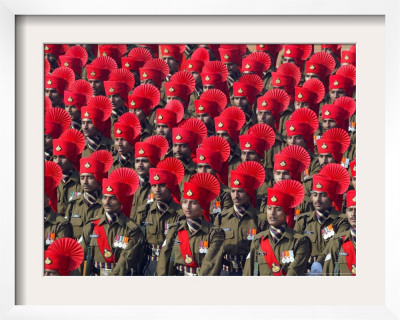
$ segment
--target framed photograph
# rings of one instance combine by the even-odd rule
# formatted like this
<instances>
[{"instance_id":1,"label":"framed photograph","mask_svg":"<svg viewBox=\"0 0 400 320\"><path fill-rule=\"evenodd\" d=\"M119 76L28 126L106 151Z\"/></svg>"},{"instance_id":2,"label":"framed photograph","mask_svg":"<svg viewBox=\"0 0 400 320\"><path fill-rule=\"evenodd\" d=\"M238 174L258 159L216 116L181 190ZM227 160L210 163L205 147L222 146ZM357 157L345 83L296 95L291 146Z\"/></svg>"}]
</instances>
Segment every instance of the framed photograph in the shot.
<instances>
[{"instance_id":1,"label":"framed photograph","mask_svg":"<svg viewBox=\"0 0 400 320\"><path fill-rule=\"evenodd\" d=\"M252 318L309 318L346 319L351 318L396 319L400 317L399 306L398 244L397 231L400 222L396 200L400 191L398 163L399 154L395 130L399 113L397 98L400 68L396 56L399 51L399 4L394 1L353 1L341 2L312 0L299 2L258 1L249 3L235 1L227 3L205 2L165 3L161 1L133 4L127 1L108 2L36 1L1 1L1 74L3 129L2 143L4 154L1 158L2 168L3 231L0 236L3 256L1 297L2 301L1 319L28 319L161 318ZM327 277L294 277L279 279L272 277L249 278L245 277L68 277L43 277L43 240L40 232L43 222L40 218L43 206L43 43L280 43L330 43L357 44L357 76L359 187L358 201L359 223L358 274L350 279Z\"/></svg>"}]
</instances>

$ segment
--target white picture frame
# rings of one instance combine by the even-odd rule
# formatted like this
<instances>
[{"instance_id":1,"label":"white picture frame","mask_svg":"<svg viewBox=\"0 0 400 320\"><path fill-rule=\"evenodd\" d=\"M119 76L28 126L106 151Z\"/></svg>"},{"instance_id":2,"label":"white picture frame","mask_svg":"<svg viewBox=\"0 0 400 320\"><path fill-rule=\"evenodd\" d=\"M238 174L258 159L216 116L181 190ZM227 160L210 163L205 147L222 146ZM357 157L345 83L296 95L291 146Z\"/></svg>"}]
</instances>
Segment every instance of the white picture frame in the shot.
<instances>
[{"instance_id":1,"label":"white picture frame","mask_svg":"<svg viewBox=\"0 0 400 320\"><path fill-rule=\"evenodd\" d=\"M397 137L395 130L399 113L397 93L399 89L399 5L397 1L317 1L265 1L241 2L183 1L167 3L159 0L134 4L128 1L56 1L0 0L1 81L3 126L1 167L2 231L0 236L2 257L1 319L77 319L174 318L256 319L260 318L301 319L396 319L400 318L399 305L398 241L399 212L396 200L400 192L399 179ZM31 224L23 219L41 214L42 192L35 190L36 196L25 197L27 190L32 190L31 170L36 171L40 183L42 158L37 159L34 148L26 137L32 122L31 111L27 107L31 101L38 103L37 95L28 93L16 96L16 85L26 87L26 81L20 77L26 72L33 88L43 87L34 81L42 79L42 75L30 79L30 59L16 66L19 53L14 49L21 43L31 39L21 39L28 35L25 28L41 29L40 16L44 23L49 17L57 30L65 30L59 38L66 42L81 40L77 20L87 15L88 26L95 24L95 20L117 17L115 28L124 28L125 15L135 15L138 21L152 20L155 28L164 32L170 28L181 28L187 23L199 22L200 34L196 35L197 42L207 42L211 29L205 22L211 20L216 29L225 30L224 22L244 19L256 30L261 16L279 24L281 16L291 17L294 25L318 17L321 23L334 17L349 21L349 17L364 17L365 30L372 30L368 20L377 28L384 28L384 48L361 42L357 49L357 60L366 50L385 51L381 64L385 67L375 73L384 76L364 82L363 76L368 76L368 65L360 61L357 80L374 88L376 92L357 84L357 101L360 111L362 102L368 103L362 93L367 92L383 105L376 109L366 109L377 114L357 113L359 134L364 132L369 141L357 141L361 146L357 153L367 161L358 163L360 192L358 209L377 221L364 221L366 226L376 229L359 230L359 243L378 244L358 251L359 273L355 279L311 278L307 280L296 278L257 280L253 278L157 279L157 290L145 287L148 279L136 278L132 288L126 286L126 278L91 279L68 277L68 285L77 287L84 281L89 304L80 298L82 293L67 290L67 297L60 292L66 280L61 278L46 279L39 276L42 240L27 237ZM124 297L128 294L135 296L134 288L149 299L126 303L126 298L116 303L114 291ZM313 33L300 34L296 28L290 42L315 43ZM190 35L182 29L182 34L167 34L168 42L190 42ZM26 291L20 286L21 282L28 282L32 274L38 279L37 287ZM343 39L352 39L351 35L342 32L335 36L329 35L330 42L344 43ZM225 37L227 43L236 41L241 31L232 27ZM37 41L37 45L31 48L33 58L42 55L43 42ZM256 32L245 34L248 43L255 43L261 36ZM146 42L148 36L144 32L134 37L135 42ZM89 42L101 43L104 36L94 33ZM27 296L36 291L44 297L37 300ZM115 33L117 43L126 40L126 35ZM336 301L328 300L330 290L337 292ZM300 303L304 291L309 295L308 303ZM62 22L73 21L68 32ZM172 295L164 289L168 286L176 287ZM211 17L222 15L219 26ZM31 252L26 244L41 245ZM279 42L279 34L271 36L271 42ZM16 260L20 255L23 263L16 266ZM56 42L56 37L49 35L49 42ZM18 29L22 30L20 39L15 36ZM371 139L373 130L377 130L376 139ZM42 126L40 116L35 128ZM17 304L20 300L35 303ZM40 136L32 132L33 141ZM384 18L384 25L380 25L379 18ZM376 298L376 303L370 302L371 296ZM17 251L15 243L24 249ZM369 185L370 179L378 183ZM375 151L368 151L372 144ZM372 165L379 170L371 171Z\"/></svg>"}]
</instances>

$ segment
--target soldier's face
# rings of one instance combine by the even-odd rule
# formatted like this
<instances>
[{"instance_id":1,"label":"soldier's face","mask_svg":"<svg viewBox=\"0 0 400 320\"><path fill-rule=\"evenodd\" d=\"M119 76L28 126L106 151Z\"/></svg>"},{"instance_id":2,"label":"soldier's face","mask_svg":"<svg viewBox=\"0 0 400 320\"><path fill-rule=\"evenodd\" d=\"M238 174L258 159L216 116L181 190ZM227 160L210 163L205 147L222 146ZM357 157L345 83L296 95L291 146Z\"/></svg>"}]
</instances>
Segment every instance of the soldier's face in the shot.
<instances>
[{"instance_id":1,"label":"soldier's face","mask_svg":"<svg viewBox=\"0 0 400 320\"><path fill-rule=\"evenodd\" d=\"M309 108L309 104L306 102L295 101L294 104L295 110L302 108Z\"/></svg>"},{"instance_id":2,"label":"soldier's face","mask_svg":"<svg viewBox=\"0 0 400 320\"><path fill-rule=\"evenodd\" d=\"M81 173L80 176L80 183L82 187L85 192L90 193L101 189L101 186L95 178L93 174L85 173Z\"/></svg>"},{"instance_id":3,"label":"soldier's face","mask_svg":"<svg viewBox=\"0 0 400 320\"><path fill-rule=\"evenodd\" d=\"M180 101L184 106L185 102L185 101L179 97L177 96L167 96L166 101L167 99L167 102L174 100L177 100Z\"/></svg>"},{"instance_id":4,"label":"soldier's face","mask_svg":"<svg viewBox=\"0 0 400 320\"><path fill-rule=\"evenodd\" d=\"M133 146L123 138L122 137L118 137L114 139L115 148L119 154L127 154L132 152L133 150Z\"/></svg>"},{"instance_id":5,"label":"soldier's face","mask_svg":"<svg viewBox=\"0 0 400 320\"><path fill-rule=\"evenodd\" d=\"M165 202L169 200L171 197L171 193L169 189L167 188L166 184L157 184L151 186L152 194L153 192L156 201L161 201Z\"/></svg>"},{"instance_id":6,"label":"soldier's face","mask_svg":"<svg viewBox=\"0 0 400 320\"><path fill-rule=\"evenodd\" d=\"M333 89L329 91L330 102L333 103L337 98L342 97L347 95L343 89Z\"/></svg>"},{"instance_id":7,"label":"soldier's face","mask_svg":"<svg viewBox=\"0 0 400 320\"><path fill-rule=\"evenodd\" d=\"M191 73L195 81L196 87L202 87L202 81L201 77L199 73L195 71L191 71L190 73Z\"/></svg>"},{"instance_id":8,"label":"soldier's face","mask_svg":"<svg viewBox=\"0 0 400 320\"><path fill-rule=\"evenodd\" d=\"M356 206L351 206L346 209L346 212L347 218L351 227L356 228Z\"/></svg>"},{"instance_id":9,"label":"soldier's face","mask_svg":"<svg viewBox=\"0 0 400 320\"><path fill-rule=\"evenodd\" d=\"M312 201L314 208L320 212L323 212L332 208L332 203L328 196L326 192L323 192L313 191L312 196Z\"/></svg>"},{"instance_id":10,"label":"soldier's face","mask_svg":"<svg viewBox=\"0 0 400 320\"><path fill-rule=\"evenodd\" d=\"M313 78L319 79L319 78L318 74L314 73L306 73L305 76L305 81L309 80Z\"/></svg>"},{"instance_id":11,"label":"soldier's face","mask_svg":"<svg viewBox=\"0 0 400 320\"><path fill-rule=\"evenodd\" d=\"M53 158L53 162L57 163L61 168L63 173L66 174L71 171L74 167L73 163L69 160L63 155L54 155Z\"/></svg>"},{"instance_id":12,"label":"soldier's face","mask_svg":"<svg viewBox=\"0 0 400 320\"><path fill-rule=\"evenodd\" d=\"M44 272L44 276L60 276L59 272L56 270L49 270L45 269Z\"/></svg>"},{"instance_id":13,"label":"soldier's face","mask_svg":"<svg viewBox=\"0 0 400 320\"><path fill-rule=\"evenodd\" d=\"M278 227L279 226L283 225L286 221L286 215L281 206L268 205L266 208L267 218L267 220L270 226Z\"/></svg>"},{"instance_id":14,"label":"soldier's face","mask_svg":"<svg viewBox=\"0 0 400 320\"><path fill-rule=\"evenodd\" d=\"M276 183L280 181L285 180L292 179L290 175L289 171L285 170L274 170L273 174L274 178L274 182Z\"/></svg>"},{"instance_id":15,"label":"soldier's face","mask_svg":"<svg viewBox=\"0 0 400 320\"><path fill-rule=\"evenodd\" d=\"M152 166L153 167L148 158L146 157L137 157L139 158L135 158L135 169L138 175L143 177L144 176L148 176L149 174L149 170Z\"/></svg>"},{"instance_id":16,"label":"soldier's face","mask_svg":"<svg viewBox=\"0 0 400 320\"><path fill-rule=\"evenodd\" d=\"M177 61L171 56L163 56L162 59L163 60L168 64L170 70L170 74L173 74L178 71L179 67L179 65Z\"/></svg>"},{"instance_id":17,"label":"soldier's face","mask_svg":"<svg viewBox=\"0 0 400 320\"><path fill-rule=\"evenodd\" d=\"M170 141L172 137L172 130L167 126L169 125L163 124L157 124L156 127L156 134L159 135L163 136L168 140Z\"/></svg>"},{"instance_id":18,"label":"soldier's face","mask_svg":"<svg viewBox=\"0 0 400 320\"><path fill-rule=\"evenodd\" d=\"M173 150L173 156L178 159L186 162L187 161L190 159L191 155L191 151L188 145L189 144L184 143L180 144L174 143L172 148Z\"/></svg>"},{"instance_id":19,"label":"soldier's face","mask_svg":"<svg viewBox=\"0 0 400 320\"><path fill-rule=\"evenodd\" d=\"M223 139L227 141L231 148L235 147L236 144L235 143L227 131L217 131L216 134L216 136L219 136L223 138Z\"/></svg>"},{"instance_id":20,"label":"soldier's face","mask_svg":"<svg viewBox=\"0 0 400 320\"><path fill-rule=\"evenodd\" d=\"M111 194L103 194L102 198L102 202L103 208L107 213L119 213L121 210L121 205L116 196Z\"/></svg>"},{"instance_id":21,"label":"soldier's face","mask_svg":"<svg viewBox=\"0 0 400 320\"><path fill-rule=\"evenodd\" d=\"M294 58L290 57L288 57L284 56L282 62L282 64L287 63L291 63L296 64L296 62Z\"/></svg>"},{"instance_id":22,"label":"soldier's face","mask_svg":"<svg viewBox=\"0 0 400 320\"><path fill-rule=\"evenodd\" d=\"M325 166L327 164L332 163L336 163L336 161L333 157L331 153L322 153L318 154L318 160L321 167L321 168Z\"/></svg>"},{"instance_id":23,"label":"soldier's face","mask_svg":"<svg viewBox=\"0 0 400 320\"><path fill-rule=\"evenodd\" d=\"M204 92L211 89L215 89L215 86L211 84L204 84L203 86L203 90Z\"/></svg>"},{"instance_id":24,"label":"soldier's face","mask_svg":"<svg viewBox=\"0 0 400 320\"><path fill-rule=\"evenodd\" d=\"M253 150L242 150L241 153L241 159L242 163L248 161L255 161L259 163L261 163L262 158Z\"/></svg>"},{"instance_id":25,"label":"soldier's face","mask_svg":"<svg viewBox=\"0 0 400 320\"><path fill-rule=\"evenodd\" d=\"M355 190L356 188L356 177L351 177L351 183L354 188Z\"/></svg>"},{"instance_id":26,"label":"soldier's face","mask_svg":"<svg viewBox=\"0 0 400 320\"><path fill-rule=\"evenodd\" d=\"M203 163L198 163L197 166L197 173L207 173L211 174L215 176L216 175L216 171L213 170L209 164Z\"/></svg>"},{"instance_id":27,"label":"soldier's face","mask_svg":"<svg viewBox=\"0 0 400 320\"><path fill-rule=\"evenodd\" d=\"M124 107L124 101L122 97L118 94L114 94L116 95L108 95L107 98L111 101L112 105L112 109L115 110L116 110L120 109Z\"/></svg>"},{"instance_id":28,"label":"soldier's face","mask_svg":"<svg viewBox=\"0 0 400 320\"><path fill-rule=\"evenodd\" d=\"M236 63L230 62L226 62L224 63L228 70L229 77L230 76L231 76L238 72L238 65Z\"/></svg>"},{"instance_id":29,"label":"soldier's face","mask_svg":"<svg viewBox=\"0 0 400 320\"><path fill-rule=\"evenodd\" d=\"M203 209L202 208L198 202L199 201L188 199L184 199L184 197L181 201L181 203L182 209L186 218L193 219L201 218Z\"/></svg>"},{"instance_id":30,"label":"soldier's face","mask_svg":"<svg viewBox=\"0 0 400 320\"><path fill-rule=\"evenodd\" d=\"M258 110L257 113L257 122L266 124L273 128L275 128L275 119L270 110Z\"/></svg>"},{"instance_id":31,"label":"soldier's face","mask_svg":"<svg viewBox=\"0 0 400 320\"><path fill-rule=\"evenodd\" d=\"M91 138L95 137L100 134L100 132L94 125L91 119L82 119L81 122L81 127L83 134L85 138L87 137Z\"/></svg>"},{"instance_id":32,"label":"soldier's face","mask_svg":"<svg viewBox=\"0 0 400 320\"><path fill-rule=\"evenodd\" d=\"M44 135L44 151L47 152L51 151L53 147L53 139L51 135Z\"/></svg>"},{"instance_id":33,"label":"soldier's face","mask_svg":"<svg viewBox=\"0 0 400 320\"><path fill-rule=\"evenodd\" d=\"M234 205L239 206L241 206L251 201L249 196L243 188L231 188L231 197L234 204Z\"/></svg>"},{"instance_id":34,"label":"soldier's face","mask_svg":"<svg viewBox=\"0 0 400 320\"><path fill-rule=\"evenodd\" d=\"M143 109L139 109L135 108L137 109L129 109L129 112L132 113L136 114L136 115L141 123L143 123L147 118L146 114L143 111Z\"/></svg>"},{"instance_id":35,"label":"soldier's face","mask_svg":"<svg viewBox=\"0 0 400 320\"><path fill-rule=\"evenodd\" d=\"M239 107L245 112L246 112L250 109L250 105L246 97L234 97L233 100L233 105Z\"/></svg>"},{"instance_id":36,"label":"soldier's face","mask_svg":"<svg viewBox=\"0 0 400 320\"><path fill-rule=\"evenodd\" d=\"M46 88L45 91L45 96L49 97L52 103L53 108L54 107L62 105L63 101L63 99L61 95L60 95L56 89L52 88Z\"/></svg>"},{"instance_id":37,"label":"soldier's face","mask_svg":"<svg viewBox=\"0 0 400 320\"><path fill-rule=\"evenodd\" d=\"M79 121L81 118L81 113L79 109L76 106L72 105L65 105L65 109L68 113L70 116L72 120Z\"/></svg>"},{"instance_id":38,"label":"soldier's face","mask_svg":"<svg viewBox=\"0 0 400 320\"><path fill-rule=\"evenodd\" d=\"M44 56L49 62L51 64L55 64L57 60L57 59L54 54L50 53L45 53Z\"/></svg>"},{"instance_id":39,"label":"soldier's face","mask_svg":"<svg viewBox=\"0 0 400 320\"><path fill-rule=\"evenodd\" d=\"M306 148L306 144L304 138L300 135L294 135L292 136L288 136L287 139L287 144L290 145L298 145L304 148Z\"/></svg>"},{"instance_id":40,"label":"soldier's face","mask_svg":"<svg viewBox=\"0 0 400 320\"><path fill-rule=\"evenodd\" d=\"M140 82L140 84L150 84L156 86L158 88L159 88L156 84L154 80L150 79L141 79Z\"/></svg>"},{"instance_id":41,"label":"soldier's face","mask_svg":"<svg viewBox=\"0 0 400 320\"><path fill-rule=\"evenodd\" d=\"M324 132L332 128L336 128L337 126L336 122L332 119L323 119L322 122L323 132Z\"/></svg>"},{"instance_id":42,"label":"soldier's face","mask_svg":"<svg viewBox=\"0 0 400 320\"><path fill-rule=\"evenodd\" d=\"M91 86L93 90L93 96L97 96L103 94L104 92L104 85L102 81L97 79L89 79L88 81Z\"/></svg>"},{"instance_id":43,"label":"soldier's face","mask_svg":"<svg viewBox=\"0 0 400 320\"><path fill-rule=\"evenodd\" d=\"M204 114L196 114L196 118L200 120L205 124L207 128L214 128L214 121L212 117L207 113L202 113Z\"/></svg>"}]
</instances>

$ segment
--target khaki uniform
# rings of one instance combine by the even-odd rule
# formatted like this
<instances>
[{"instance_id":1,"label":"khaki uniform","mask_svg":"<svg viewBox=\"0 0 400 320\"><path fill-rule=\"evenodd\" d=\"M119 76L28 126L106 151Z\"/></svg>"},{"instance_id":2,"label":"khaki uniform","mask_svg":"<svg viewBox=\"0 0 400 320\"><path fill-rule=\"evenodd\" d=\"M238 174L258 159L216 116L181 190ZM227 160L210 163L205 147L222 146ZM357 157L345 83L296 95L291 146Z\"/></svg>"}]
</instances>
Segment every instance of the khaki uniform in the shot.
<instances>
[{"instance_id":1,"label":"khaki uniform","mask_svg":"<svg viewBox=\"0 0 400 320\"><path fill-rule=\"evenodd\" d=\"M113 162L112 166L109 171L109 173L110 173L116 169L118 168L125 167L129 168L134 169L134 160L133 153L132 155L124 164L123 166L121 162L120 161L118 155L115 155L113 158Z\"/></svg>"},{"instance_id":2,"label":"khaki uniform","mask_svg":"<svg viewBox=\"0 0 400 320\"><path fill-rule=\"evenodd\" d=\"M279 132L282 136L286 136L286 129L285 122L290 119L291 116L295 109L294 110L294 105L291 103L286 110L281 113L279 125Z\"/></svg>"},{"instance_id":3,"label":"khaki uniform","mask_svg":"<svg viewBox=\"0 0 400 320\"><path fill-rule=\"evenodd\" d=\"M344 215L341 214L337 211L332 208L327 218L322 225L318 222L315 211L306 212L301 214L296 221L294 228L295 231L305 235L310 238L312 245L312 249L311 256L312 260L311 263L316 260L320 262L323 252L331 237L324 239L322 232L322 230L330 225L332 225L335 233L346 231L349 227L348 222Z\"/></svg>"},{"instance_id":4,"label":"khaki uniform","mask_svg":"<svg viewBox=\"0 0 400 320\"><path fill-rule=\"evenodd\" d=\"M62 216L56 213L50 209L47 213L45 210L44 231L44 245L45 251L51 243L46 243L46 241L49 237L51 242L57 239L66 237L71 238L73 237L73 232L72 227L68 220ZM53 239L50 238L53 237Z\"/></svg>"},{"instance_id":5,"label":"khaki uniform","mask_svg":"<svg viewBox=\"0 0 400 320\"><path fill-rule=\"evenodd\" d=\"M142 124L142 128L140 136L140 141L144 141L147 138L153 134L153 126L148 122L150 121L146 120L144 126Z\"/></svg>"},{"instance_id":6,"label":"khaki uniform","mask_svg":"<svg viewBox=\"0 0 400 320\"><path fill-rule=\"evenodd\" d=\"M255 234L251 234L254 229L258 234L261 230L260 224L262 222L259 217L260 212L250 204L249 208L246 211L240 221L235 214L233 204L231 207L224 209L221 215L221 223L220 227L225 231L225 238L223 246L223 261L222 259L223 269L220 275L241 275L243 270L246 258L250 250L250 246Z\"/></svg>"},{"instance_id":7,"label":"khaki uniform","mask_svg":"<svg viewBox=\"0 0 400 320\"><path fill-rule=\"evenodd\" d=\"M71 224L73 228L73 237L77 240L81 237L83 230L84 225L91 219L100 217L103 211L102 201L100 197L98 198L96 203L89 207L84 199L84 193L78 196L73 198L68 204L65 214L65 216Z\"/></svg>"},{"instance_id":8,"label":"khaki uniform","mask_svg":"<svg viewBox=\"0 0 400 320\"><path fill-rule=\"evenodd\" d=\"M148 200L148 197L151 193L151 187L150 182L145 182L143 186L139 186L139 187L135 193L134 196L131 210L130 217L133 221L137 221L136 218L136 214L138 207L139 207L146 204Z\"/></svg>"},{"instance_id":9,"label":"khaki uniform","mask_svg":"<svg viewBox=\"0 0 400 320\"><path fill-rule=\"evenodd\" d=\"M104 252L101 253L97 242L98 238L94 236L90 236L91 222L98 219L92 219L84 226L82 238L80 242L86 256L88 245L92 246L93 250L93 262L94 266L98 266L94 269L94 273L100 273L100 275L117 275L122 276L130 274L130 270L139 258L138 255L143 236L138 226L130 219L126 217L121 213L120 214L115 222L110 226L107 220L104 212L99 219L99 226L104 226L105 233L107 237L107 242L114 255L114 262L105 264L106 261L103 255L108 253ZM114 243L116 236L128 237L129 240L125 249L114 246Z\"/></svg>"},{"instance_id":10,"label":"khaki uniform","mask_svg":"<svg viewBox=\"0 0 400 320\"><path fill-rule=\"evenodd\" d=\"M311 253L311 247L310 240L306 237L294 231L293 229L286 227L285 231L282 236L282 237L276 244L272 241L270 231L269 229L258 234L255 237L251 244L250 252L246 260L243 275L248 276L258 275L265 276L272 276L273 274L265 259L265 254L262 250L260 244L260 240L266 238L270 243L277 261L280 263L281 269L285 272L287 276L297 276L304 275L307 269L307 262ZM289 251L293 249L294 257L294 262L282 263L281 258L281 253L285 251Z\"/></svg>"},{"instance_id":11,"label":"khaki uniform","mask_svg":"<svg viewBox=\"0 0 400 320\"><path fill-rule=\"evenodd\" d=\"M275 131L275 142L271 149L270 149L265 152L264 163L264 168L273 170L274 166L274 156L282 151L282 150L286 145L286 143L283 136L282 135Z\"/></svg>"},{"instance_id":12,"label":"khaki uniform","mask_svg":"<svg viewBox=\"0 0 400 320\"><path fill-rule=\"evenodd\" d=\"M211 222L214 222L215 226L220 224L219 219L221 219L221 214L224 209L233 206L233 204L230 193L230 189L226 186L222 184L221 185L221 190L219 195L215 200L210 203L210 214ZM216 206L219 201L220 207Z\"/></svg>"},{"instance_id":13,"label":"khaki uniform","mask_svg":"<svg viewBox=\"0 0 400 320\"><path fill-rule=\"evenodd\" d=\"M356 251L356 243L352 239L350 232L350 230L347 231L342 233L336 234L329 242L324 252L325 261L323 263L323 276L332 276L336 275L345 276L349 276L353 275L356 271L356 265L350 271L346 259L346 252L344 252L341 242L351 241ZM336 272L335 270L335 266L336 262L338 264ZM344 241L342 239L344 235Z\"/></svg>"},{"instance_id":14,"label":"khaki uniform","mask_svg":"<svg viewBox=\"0 0 400 320\"><path fill-rule=\"evenodd\" d=\"M193 234L189 230L186 220L180 221L173 225L169 230L165 241L162 248L157 266L157 275L168 275L170 263L171 265L172 274L191 275L210 276L219 274L222 267L221 263L222 257L224 237L224 233L221 228L215 227L204 219L202 219L202 224L200 229ZM185 269L185 263L181 253L180 246L177 240L178 240L177 231L184 229L188 231L189 237L189 244L193 256L192 258L199 267L194 269L193 268L189 270ZM208 249L206 253L200 253L200 245L202 241L208 241ZM178 271L177 268L183 269L183 271Z\"/></svg>"},{"instance_id":15,"label":"khaki uniform","mask_svg":"<svg viewBox=\"0 0 400 320\"><path fill-rule=\"evenodd\" d=\"M86 144L84 149L82 153L82 158L84 158L88 157L95 151L102 150L106 150L110 152L112 152L112 151L114 144L113 140L110 139L103 136L102 136L98 147L97 149L93 151L93 150L89 148L87 144Z\"/></svg>"},{"instance_id":16,"label":"khaki uniform","mask_svg":"<svg viewBox=\"0 0 400 320\"><path fill-rule=\"evenodd\" d=\"M187 182L190 178L192 176L197 172L197 167L195 163L191 160L190 161L187 165L183 162L182 161L183 166L184 164L185 174L182 180L179 185L179 186L181 193L183 193L184 187L184 182Z\"/></svg>"},{"instance_id":17,"label":"khaki uniform","mask_svg":"<svg viewBox=\"0 0 400 320\"><path fill-rule=\"evenodd\" d=\"M80 195L83 191L80 182L80 175L75 169L72 174L65 183L61 181L57 188L57 197L58 201L57 204L57 208L58 214L65 215L68 205L69 201L74 197Z\"/></svg>"},{"instance_id":18,"label":"khaki uniform","mask_svg":"<svg viewBox=\"0 0 400 320\"><path fill-rule=\"evenodd\" d=\"M250 128L251 127L255 124L257 123L257 118L253 116L249 118L248 119L248 115L246 115L246 121L244 125L243 126L240 131L240 135L245 135Z\"/></svg>"}]
</instances>

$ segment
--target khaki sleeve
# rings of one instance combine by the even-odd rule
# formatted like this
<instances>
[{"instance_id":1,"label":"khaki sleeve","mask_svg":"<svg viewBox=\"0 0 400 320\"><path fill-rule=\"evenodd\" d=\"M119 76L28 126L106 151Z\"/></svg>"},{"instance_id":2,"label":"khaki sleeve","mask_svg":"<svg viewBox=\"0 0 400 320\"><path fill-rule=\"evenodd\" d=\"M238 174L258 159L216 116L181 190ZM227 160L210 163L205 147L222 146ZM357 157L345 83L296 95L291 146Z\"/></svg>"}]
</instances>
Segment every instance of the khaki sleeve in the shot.
<instances>
[{"instance_id":1,"label":"khaki sleeve","mask_svg":"<svg viewBox=\"0 0 400 320\"><path fill-rule=\"evenodd\" d=\"M129 239L127 247L123 249L116 264L111 273L111 275L117 275L122 276L126 275L128 270L133 267L138 258L138 256L142 242L143 234L137 226L132 229L129 229L128 235Z\"/></svg>"},{"instance_id":2,"label":"khaki sleeve","mask_svg":"<svg viewBox=\"0 0 400 320\"><path fill-rule=\"evenodd\" d=\"M156 274L158 276L165 276L169 275L169 271L170 259L171 256L174 243L177 226L176 223L169 228L166 238L161 249L158 262L157 261Z\"/></svg>"},{"instance_id":3,"label":"khaki sleeve","mask_svg":"<svg viewBox=\"0 0 400 320\"><path fill-rule=\"evenodd\" d=\"M254 274L254 265L255 261L257 258L257 247L256 243L260 241L258 237L257 239L252 240L252 241L249 254L248 255L246 258L245 265L243 271L243 276L253 276Z\"/></svg>"},{"instance_id":4,"label":"khaki sleeve","mask_svg":"<svg viewBox=\"0 0 400 320\"><path fill-rule=\"evenodd\" d=\"M287 276L301 276L306 274L307 268L307 263L311 255L311 242L309 238L305 236L301 236L301 237L298 241L296 246L294 252L295 257L293 262L289 265L288 269Z\"/></svg>"},{"instance_id":5,"label":"khaki sleeve","mask_svg":"<svg viewBox=\"0 0 400 320\"><path fill-rule=\"evenodd\" d=\"M224 231L220 228L211 228L209 238L209 247L207 252L202 262L200 269L199 276L212 276L217 275L221 272L222 266L223 243L225 239Z\"/></svg>"}]
</instances>

